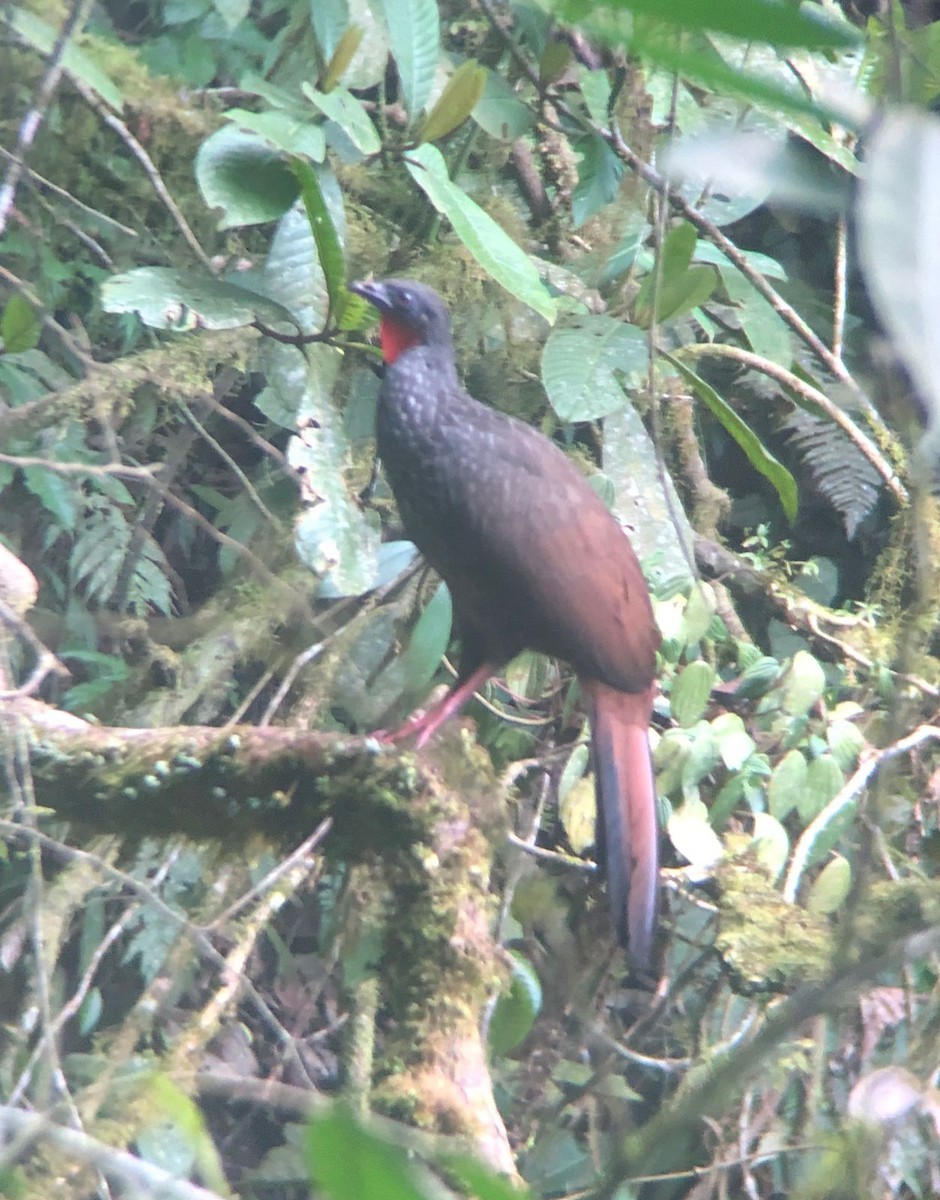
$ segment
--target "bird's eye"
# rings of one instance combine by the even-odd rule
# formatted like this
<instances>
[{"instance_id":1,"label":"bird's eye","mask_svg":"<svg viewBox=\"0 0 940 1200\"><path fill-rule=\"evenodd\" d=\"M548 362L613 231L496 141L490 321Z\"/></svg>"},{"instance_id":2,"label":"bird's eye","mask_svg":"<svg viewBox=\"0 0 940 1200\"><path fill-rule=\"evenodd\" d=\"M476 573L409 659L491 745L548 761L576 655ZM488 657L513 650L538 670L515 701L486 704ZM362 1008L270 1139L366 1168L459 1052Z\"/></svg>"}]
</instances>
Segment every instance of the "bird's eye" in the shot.
<instances>
[{"instance_id":1,"label":"bird's eye","mask_svg":"<svg viewBox=\"0 0 940 1200\"><path fill-rule=\"evenodd\" d=\"M409 290L405 289L400 294L401 301L404 305L409 306L412 304L414 297L413 293Z\"/></svg>"}]
</instances>

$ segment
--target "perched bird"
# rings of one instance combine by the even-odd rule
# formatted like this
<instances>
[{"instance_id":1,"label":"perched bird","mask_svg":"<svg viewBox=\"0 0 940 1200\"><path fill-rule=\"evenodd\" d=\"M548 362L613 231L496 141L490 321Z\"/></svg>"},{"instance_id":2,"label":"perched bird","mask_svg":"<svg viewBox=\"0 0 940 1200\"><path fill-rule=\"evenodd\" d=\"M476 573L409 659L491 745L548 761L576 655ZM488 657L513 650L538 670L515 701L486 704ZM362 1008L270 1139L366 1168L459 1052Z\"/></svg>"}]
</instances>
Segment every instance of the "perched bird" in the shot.
<instances>
[{"instance_id":1,"label":"perched bird","mask_svg":"<svg viewBox=\"0 0 940 1200\"><path fill-rule=\"evenodd\" d=\"M597 799L597 852L605 860L609 901L616 933L640 969L650 966L658 902L658 822L648 736L659 635L641 567L626 535L586 479L560 449L538 431L473 399L460 384L456 371L449 313L432 288L404 278L353 283L351 289L379 309L381 344L386 365L377 411L377 447L407 534L448 584L461 646L458 681L439 706L408 721L392 738L417 734L419 747L497 670L525 648L565 659L576 671L591 719Z\"/></svg>"}]
</instances>

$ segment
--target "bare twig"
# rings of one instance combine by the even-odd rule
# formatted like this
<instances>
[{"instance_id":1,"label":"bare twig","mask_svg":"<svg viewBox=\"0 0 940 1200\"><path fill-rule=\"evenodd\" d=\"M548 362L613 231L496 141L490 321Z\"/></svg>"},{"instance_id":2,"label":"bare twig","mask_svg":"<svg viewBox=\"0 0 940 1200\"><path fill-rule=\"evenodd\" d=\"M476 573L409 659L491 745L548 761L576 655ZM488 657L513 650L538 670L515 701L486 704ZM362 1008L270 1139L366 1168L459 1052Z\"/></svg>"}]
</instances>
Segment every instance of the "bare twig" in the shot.
<instances>
[{"instance_id":1,"label":"bare twig","mask_svg":"<svg viewBox=\"0 0 940 1200\"><path fill-rule=\"evenodd\" d=\"M21 121L16 144L12 153L5 179L0 187L0 237L5 231L7 222L15 200L16 191L25 169L27 154L43 121L62 74L64 57L73 38L84 26L95 0L75 0L57 37L49 58L46 70L39 84L33 104Z\"/></svg>"}]
</instances>

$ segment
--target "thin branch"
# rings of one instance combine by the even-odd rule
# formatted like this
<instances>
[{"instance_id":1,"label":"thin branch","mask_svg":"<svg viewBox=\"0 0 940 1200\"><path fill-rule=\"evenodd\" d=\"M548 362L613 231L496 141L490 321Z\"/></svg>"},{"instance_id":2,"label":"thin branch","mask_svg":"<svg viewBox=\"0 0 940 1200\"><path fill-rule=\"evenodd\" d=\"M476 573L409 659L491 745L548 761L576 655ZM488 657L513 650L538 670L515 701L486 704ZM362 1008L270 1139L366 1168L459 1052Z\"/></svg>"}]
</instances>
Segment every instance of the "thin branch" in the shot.
<instances>
[{"instance_id":1,"label":"thin branch","mask_svg":"<svg viewBox=\"0 0 940 1200\"><path fill-rule=\"evenodd\" d=\"M28 1147L46 1142L59 1151L100 1170L105 1176L119 1178L133 1191L139 1190L148 1195L158 1195L169 1200L225 1200L216 1193L177 1177L170 1172L130 1153L110 1146L80 1131L65 1128L42 1114L27 1112L5 1105L0 1107L0 1135L5 1141L12 1134L17 1138L16 1149L19 1158ZM6 1154L0 1157L0 1169L11 1165Z\"/></svg>"},{"instance_id":2,"label":"thin branch","mask_svg":"<svg viewBox=\"0 0 940 1200\"><path fill-rule=\"evenodd\" d=\"M57 474L69 476L87 476L100 477L113 476L132 479L141 479L149 483L154 482L154 474L163 470L163 463L157 463L147 466L128 466L118 462L113 462L100 464L72 462L62 462L42 457L13 455L0 453L0 463L22 468L42 468Z\"/></svg>"},{"instance_id":3,"label":"thin branch","mask_svg":"<svg viewBox=\"0 0 940 1200\"><path fill-rule=\"evenodd\" d=\"M83 29L95 0L76 0L68 14L52 49L46 70L38 86L34 103L21 121L16 144L12 153L5 179L0 187L0 238L4 234L9 216L14 204L16 192L26 166L26 157L42 123L62 75L64 57L73 39Z\"/></svg>"},{"instance_id":4,"label":"thin branch","mask_svg":"<svg viewBox=\"0 0 940 1200\"><path fill-rule=\"evenodd\" d=\"M101 121L114 131L141 165L155 192L166 208L181 234L199 261L206 269L215 274L211 258L202 247L163 181L159 171L144 147L131 132L125 123L112 113L95 92L80 79L74 78L73 84L86 103L95 111Z\"/></svg>"}]
</instances>

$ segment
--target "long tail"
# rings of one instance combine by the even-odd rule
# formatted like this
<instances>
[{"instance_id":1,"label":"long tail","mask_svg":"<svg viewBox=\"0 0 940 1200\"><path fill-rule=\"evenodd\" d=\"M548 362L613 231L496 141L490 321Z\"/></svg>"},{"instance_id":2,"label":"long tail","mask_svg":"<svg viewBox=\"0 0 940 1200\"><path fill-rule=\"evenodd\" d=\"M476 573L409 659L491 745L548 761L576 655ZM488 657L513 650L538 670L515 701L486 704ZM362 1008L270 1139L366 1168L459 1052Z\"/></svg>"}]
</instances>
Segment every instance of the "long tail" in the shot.
<instances>
[{"instance_id":1,"label":"long tail","mask_svg":"<svg viewBox=\"0 0 940 1200\"><path fill-rule=\"evenodd\" d=\"M605 855L607 887L612 917L619 940L627 947L637 968L648 969L651 961L658 910L659 887L659 847L657 808L649 746L649 724L652 701L652 690L636 694L620 692L596 681L582 679L582 687L590 701L598 814L598 850Z\"/></svg>"}]
</instances>

